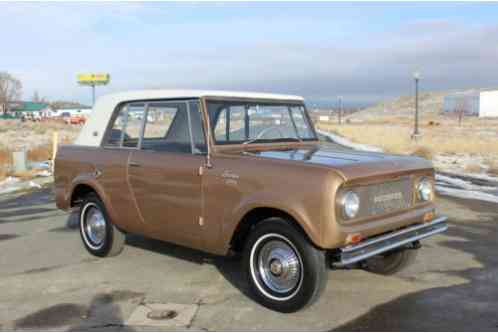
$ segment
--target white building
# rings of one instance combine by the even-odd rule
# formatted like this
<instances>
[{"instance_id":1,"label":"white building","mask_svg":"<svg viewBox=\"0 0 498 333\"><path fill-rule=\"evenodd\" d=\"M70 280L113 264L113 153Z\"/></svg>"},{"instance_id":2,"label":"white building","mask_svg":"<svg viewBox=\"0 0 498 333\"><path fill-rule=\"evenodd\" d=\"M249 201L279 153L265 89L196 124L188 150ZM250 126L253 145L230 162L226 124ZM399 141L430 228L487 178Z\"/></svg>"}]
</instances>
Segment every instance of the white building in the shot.
<instances>
[{"instance_id":1,"label":"white building","mask_svg":"<svg viewBox=\"0 0 498 333\"><path fill-rule=\"evenodd\" d=\"M64 114L69 114L70 116L74 116L78 115L82 116L87 117L91 114L92 110L92 108L60 108L62 109L58 109L53 112L53 116L61 116Z\"/></svg>"},{"instance_id":2,"label":"white building","mask_svg":"<svg viewBox=\"0 0 498 333\"><path fill-rule=\"evenodd\" d=\"M472 115L480 117L498 117L498 90L472 90L463 92L453 93L444 97L443 110L445 113L462 112L467 115Z\"/></svg>"}]
</instances>

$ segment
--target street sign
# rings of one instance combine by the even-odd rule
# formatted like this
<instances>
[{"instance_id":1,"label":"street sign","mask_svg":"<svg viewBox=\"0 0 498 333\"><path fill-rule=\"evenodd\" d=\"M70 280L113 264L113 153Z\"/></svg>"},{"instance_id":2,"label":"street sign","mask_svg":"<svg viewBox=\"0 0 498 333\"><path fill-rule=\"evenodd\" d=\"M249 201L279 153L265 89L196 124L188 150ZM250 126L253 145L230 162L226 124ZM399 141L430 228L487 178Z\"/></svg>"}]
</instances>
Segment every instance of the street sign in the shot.
<instances>
[{"instance_id":1,"label":"street sign","mask_svg":"<svg viewBox=\"0 0 498 333\"><path fill-rule=\"evenodd\" d=\"M106 85L109 83L110 79L110 74L106 73L83 73L77 75L77 79L79 84L81 85L88 86L92 87L92 106L95 102L95 87L98 86Z\"/></svg>"}]
</instances>

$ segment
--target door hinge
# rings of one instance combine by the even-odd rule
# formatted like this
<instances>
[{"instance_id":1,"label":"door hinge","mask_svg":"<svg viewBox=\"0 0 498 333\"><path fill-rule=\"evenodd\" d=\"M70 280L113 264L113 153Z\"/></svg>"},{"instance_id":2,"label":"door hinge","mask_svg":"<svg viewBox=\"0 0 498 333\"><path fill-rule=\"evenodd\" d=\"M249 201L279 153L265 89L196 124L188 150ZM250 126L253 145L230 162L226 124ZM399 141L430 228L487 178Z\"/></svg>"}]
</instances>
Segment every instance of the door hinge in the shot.
<instances>
[{"instance_id":1,"label":"door hinge","mask_svg":"<svg viewBox=\"0 0 498 333\"><path fill-rule=\"evenodd\" d=\"M205 167L201 166L199 168L199 176L202 176L204 172L204 168Z\"/></svg>"},{"instance_id":2,"label":"door hinge","mask_svg":"<svg viewBox=\"0 0 498 333\"><path fill-rule=\"evenodd\" d=\"M202 216L200 216L199 219L199 226L201 226L201 228L204 224L204 220Z\"/></svg>"}]
</instances>

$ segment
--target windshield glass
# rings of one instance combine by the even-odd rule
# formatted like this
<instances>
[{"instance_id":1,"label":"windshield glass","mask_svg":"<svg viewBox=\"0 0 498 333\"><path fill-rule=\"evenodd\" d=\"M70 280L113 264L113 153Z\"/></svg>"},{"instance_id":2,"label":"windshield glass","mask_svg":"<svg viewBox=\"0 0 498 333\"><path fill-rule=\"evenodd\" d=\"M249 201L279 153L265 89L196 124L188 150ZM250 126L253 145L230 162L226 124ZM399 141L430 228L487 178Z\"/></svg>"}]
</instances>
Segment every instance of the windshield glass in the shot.
<instances>
[{"instance_id":1,"label":"windshield glass","mask_svg":"<svg viewBox=\"0 0 498 333\"><path fill-rule=\"evenodd\" d=\"M217 144L268 142L295 141L315 140L316 138L305 109L303 105L295 104L265 103L228 101L207 101L209 117L215 140Z\"/></svg>"}]
</instances>

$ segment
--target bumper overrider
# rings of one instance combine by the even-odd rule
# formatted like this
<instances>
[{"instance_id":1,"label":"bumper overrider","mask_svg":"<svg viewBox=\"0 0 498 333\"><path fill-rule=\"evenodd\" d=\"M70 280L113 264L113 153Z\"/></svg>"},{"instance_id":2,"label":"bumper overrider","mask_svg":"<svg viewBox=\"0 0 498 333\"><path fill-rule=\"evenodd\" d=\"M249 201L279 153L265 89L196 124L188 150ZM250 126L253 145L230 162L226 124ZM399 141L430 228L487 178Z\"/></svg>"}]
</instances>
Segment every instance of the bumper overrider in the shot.
<instances>
[{"instance_id":1,"label":"bumper overrider","mask_svg":"<svg viewBox=\"0 0 498 333\"><path fill-rule=\"evenodd\" d=\"M420 240L445 231L448 229L447 221L447 216L440 216L429 222L411 226L386 234L380 236L367 239L354 245L350 245L339 249L338 260L332 264L335 266L347 266L361 261L373 256L401 247L410 245Z\"/></svg>"}]
</instances>

